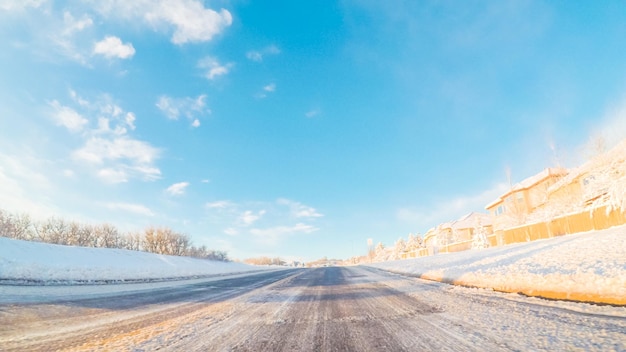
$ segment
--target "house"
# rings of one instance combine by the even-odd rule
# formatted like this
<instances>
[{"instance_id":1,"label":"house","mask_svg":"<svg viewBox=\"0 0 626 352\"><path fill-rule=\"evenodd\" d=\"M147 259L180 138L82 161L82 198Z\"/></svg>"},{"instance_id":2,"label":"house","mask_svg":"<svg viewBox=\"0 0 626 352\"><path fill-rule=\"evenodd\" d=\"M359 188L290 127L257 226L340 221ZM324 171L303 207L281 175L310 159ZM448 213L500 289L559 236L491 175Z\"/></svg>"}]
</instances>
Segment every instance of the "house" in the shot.
<instances>
[{"instance_id":1,"label":"house","mask_svg":"<svg viewBox=\"0 0 626 352\"><path fill-rule=\"evenodd\" d=\"M491 214L493 221L493 230L495 231L524 224L527 221L528 215L547 202L550 187L568 174L568 170L563 168L546 168L541 172L522 181L511 187L511 189L486 206L486 210Z\"/></svg>"},{"instance_id":2,"label":"house","mask_svg":"<svg viewBox=\"0 0 626 352\"><path fill-rule=\"evenodd\" d=\"M429 254L435 254L441 251L447 252L454 251L465 250L471 248L471 242L475 234L480 233L486 236L493 234L492 220L489 214L472 212L457 220L440 224L436 227L432 228L425 233L424 238L424 245L428 250Z\"/></svg>"},{"instance_id":3,"label":"house","mask_svg":"<svg viewBox=\"0 0 626 352\"><path fill-rule=\"evenodd\" d=\"M424 235L423 241L424 247L428 248L429 253L430 255L434 254L434 250L432 250L438 246L438 245L436 228L430 228Z\"/></svg>"},{"instance_id":4,"label":"house","mask_svg":"<svg viewBox=\"0 0 626 352\"><path fill-rule=\"evenodd\" d=\"M554 216L561 214L595 208L605 205L616 205L626 210L624 206L626 186L626 138L607 152L597 155L579 167L572 170L568 175L549 187L548 192L548 201L540 208L548 215Z\"/></svg>"},{"instance_id":5,"label":"house","mask_svg":"<svg viewBox=\"0 0 626 352\"><path fill-rule=\"evenodd\" d=\"M451 226L455 242L470 241L472 240L474 235L480 232L485 235L491 235L493 231L492 217L488 214L475 212L472 212L453 222Z\"/></svg>"}]
</instances>

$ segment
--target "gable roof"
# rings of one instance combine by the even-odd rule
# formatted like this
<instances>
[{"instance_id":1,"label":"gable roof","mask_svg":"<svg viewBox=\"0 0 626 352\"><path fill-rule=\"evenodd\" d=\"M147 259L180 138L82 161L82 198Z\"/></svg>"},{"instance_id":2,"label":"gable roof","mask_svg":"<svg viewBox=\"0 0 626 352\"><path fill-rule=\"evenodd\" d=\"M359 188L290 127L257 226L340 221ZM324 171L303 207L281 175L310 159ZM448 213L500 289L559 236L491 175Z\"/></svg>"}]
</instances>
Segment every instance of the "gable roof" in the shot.
<instances>
[{"instance_id":1,"label":"gable roof","mask_svg":"<svg viewBox=\"0 0 626 352\"><path fill-rule=\"evenodd\" d=\"M483 226L488 225L492 225L492 220L489 214L474 212L470 212L470 213L462 217L453 223L452 228L457 229L474 228L479 224Z\"/></svg>"},{"instance_id":2,"label":"gable roof","mask_svg":"<svg viewBox=\"0 0 626 352\"><path fill-rule=\"evenodd\" d=\"M607 161L616 161L623 162L626 158L626 139L624 139L614 147L604 153L597 155L580 166L571 170L570 173L551 186L547 191L550 193L554 192L562 187L571 183L586 173L591 172L602 167L606 166Z\"/></svg>"},{"instance_id":3,"label":"gable roof","mask_svg":"<svg viewBox=\"0 0 626 352\"><path fill-rule=\"evenodd\" d=\"M507 196L513 193L532 188L535 185L548 178L552 176L566 176L569 172L569 170L561 167L554 168L547 168L536 174L521 181L516 184L509 190L505 193L492 202L485 206L486 209L488 209L503 201Z\"/></svg>"}]
</instances>

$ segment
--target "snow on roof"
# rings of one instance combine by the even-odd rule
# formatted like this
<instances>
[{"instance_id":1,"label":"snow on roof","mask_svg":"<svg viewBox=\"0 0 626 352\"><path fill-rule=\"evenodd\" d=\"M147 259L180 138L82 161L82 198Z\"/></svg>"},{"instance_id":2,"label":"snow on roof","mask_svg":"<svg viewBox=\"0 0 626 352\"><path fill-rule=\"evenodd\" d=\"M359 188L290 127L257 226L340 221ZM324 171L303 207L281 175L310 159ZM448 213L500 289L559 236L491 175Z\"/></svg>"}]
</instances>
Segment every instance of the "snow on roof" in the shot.
<instances>
[{"instance_id":1,"label":"snow on roof","mask_svg":"<svg viewBox=\"0 0 626 352\"><path fill-rule=\"evenodd\" d=\"M596 156L586 162L580 166L571 170L567 175L551 186L548 190L549 194L574 181L582 175L604 166L607 162L616 160L623 161L626 159L626 138L614 147L602 154Z\"/></svg>"},{"instance_id":2,"label":"snow on roof","mask_svg":"<svg viewBox=\"0 0 626 352\"><path fill-rule=\"evenodd\" d=\"M483 226L492 224L492 219L488 214L475 212L471 212L453 223L452 228L454 229L458 229L473 228L479 225Z\"/></svg>"},{"instance_id":3,"label":"snow on roof","mask_svg":"<svg viewBox=\"0 0 626 352\"><path fill-rule=\"evenodd\" d=\"M568 175L569 171L568 169L559 167L554 168L547 168L543 170L537 174L527 178L516 184L509 190L505 193L489 204L484 208L488 209L503 201L505 197L512 193L519 191L528 189L539 183L544 180L552 176L564 176Z\"/></svg>"}]
</instances>

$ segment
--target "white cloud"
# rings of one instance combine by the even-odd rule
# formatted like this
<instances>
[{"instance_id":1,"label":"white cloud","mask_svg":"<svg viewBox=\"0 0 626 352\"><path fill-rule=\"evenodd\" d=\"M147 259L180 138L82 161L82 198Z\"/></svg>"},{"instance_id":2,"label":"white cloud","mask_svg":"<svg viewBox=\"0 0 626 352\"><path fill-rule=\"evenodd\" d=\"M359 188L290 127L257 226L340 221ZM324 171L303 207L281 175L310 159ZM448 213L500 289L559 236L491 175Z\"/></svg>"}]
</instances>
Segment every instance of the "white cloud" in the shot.
<instances>
[{"instance_id":1,"label":"white cloud","mask_svg":"<svg viewBox=\"0 0 626 352\"><path fill-rule=\"evenodd\" d=\"M259 62L263 60L263 56L260 52L256 51L248 51L250 52L246 53L246 57L250 60L254 61Z\"/></svg>"},{"instance_id":2,"label":"white cloud","mask_svg":"<svg viewBox=\"0 0 626 352\"><path fill-rule=\"evenodd\" d=\"M265 210L262 210L256 213L252 212L254 211L246 210L239 218L239 220L245 225L243 226L248 226L259 220L266 212Z\"/></svg>"},{"instance_id":3,"label":"white cloud","mask_svg":"<svg viewBox=\"0 0 626 352\"><path fill-rule=\"evenodd\" d=\"M188 0L170 1L172 0L162 0L155 5L150 11L146 12L144 18L152 24L157 25L163 22L174 26L175 30L171 39L174 44L183 44L187 42L199 42L210 41L215 35L219 34L232 23L232 16L229 11L222 9L218 12L214 10L205 8L202 3L198 1Z\"/></svg>"},{"instance_id":4,"label":"white cloud","mask_svg":"<svg viewBox=\"0 0 626 352\"><path fill-rule=\"evenodd\" d=\"M103 181L107 183L123 183L128 182L128 175L126 171L122 169L104 168L97 171L97 177Z\"/></svg>"},{"instance_id":5,"label":"white cloud","mask_svg":"<svg viewBox=\"0 0 626 352\"><path fill-rule=\"evenodd\" d=\"M414 224L414 225L422 228L435 226L441 223L455 220L473 211L484 211L485 206L493 201L508 190L510 186L505 183L498 183L491 188L478 194L466 196L461 196L418 209L419 208L399 208L396 212L396 218L401 221Z\"/></svg>"},{"instance_id":6,"label":"white cloud","mask_svg":"<svg viewBox=\"0 0 626 352\"><path fill-rule=\"evenodd\" d=\"M320 114L322 112L318 109L313 109L306 112L305 115L308 118L312 118Z\"/></svg>"},{"instance_id":7,"label":"white cloud","mask_svg":"<svg viewBox=\"0 0 626 352\"><path fill-rule=\"evenodd\" d=\"M130 112L128 112L125 117L125 122L130 129L133 130L136 128L134 124L136 117L134 113Z\"/></svg>"},{"instance_id":8,"label":"white cloud","mask_svg":"<svg viewBox=\"0 0 626 352\"><path fill-rule=\"evenodd\" d=\"M93 26L93 20L87 15L83 15L80 19L76 19L69 11L65 11L63 17L65 26L62 32L64 36L70 36L75 33L80 32L89 27Z\"/></svg>"},{"instance_id":9,"label":"white cloud","mask_svg":"<svg viewBox=\"0 0 626 352\"><path fill-rule=\"evenodd\" d=\"M118 210L132 213L134 214L147 216L151 217L155 215L149 208L143 205L130 203L105 203L101 205L111 210Z\"/></svg>"},{"instance_id":10,"label":"white cloud","mask_svg":"<svg viewBox=\"0 0 626 352\"><path fill-rule=\"evenodd\" d=\"M184 194L186 189L189 185L189 182L180 182L171 185L164 191L169 194L173 196L182 195Z\"/></svg>"},{"instance_id":11,"label":"white cloud","mask_svg":"<svg viewBox=\"0 0 626 352\"><path fill-rule=\"evenodd\" d=\"M198 61L198 67L202 69L206 70L205 77L210 80L213 80L219 76L228 74L234 63L220 64L216 58L208 56Z\"/></svg>"},{"instance_id":12,"label":"white cloud","mask_svg":"<svg viewBox=\"0 0 626 352\"><path fill-rule=\"evenodd\" d=\"M171 119L178 119L182 115L192 117L195 112L202 112L206 104L206 95L200 95L195 98L186 97L184 98L174 98L163 95L159 99L156 105L160 109Z\"/></svg>"},{"instance_id":13,"label":"white cloud","mask_svg":"<svg viewBox=\"0 0 626 352\"><path fill-rule=\"evenodd\" d=\"M71 132L78 132L82 131L84 127L89 121L73 109L66 106L62 106L56 99L49 104L53 109L52 116L55 121L57 125L63 126Z\"/></svg>"},{"instance_id":14,"label":"white cloud","mask_svg":"<svg viewBox=\"0 0 626 352\"><path fill-rule=\"evenodd\" d=\"M194 0L135 0L131 1L123 0L96 0L92 1L103 15L120 18L135 22L139 19L150 25L153 29L158 30L164 27L173 27L172 42L176 44L182 44L190 42L204 42L209 41L222 32L232 24L232 16L229 11L222 9L218 11L204 7L202 1Z\"/></svg>"},{"instance_id":15,"label":"white cloud","mask_svg":"<svg viewBox=\"0 0 626 352\"><path fill-rule=\"evenodd\" d=\"M126 136L112 139L106 139L98 137L93 137L86 141L85 146L74 153L75 157L81 160L100 164L107 160L130 160L133 164L144 165L152 164L159 154L159 150L145 142L133 139Z\"/></svg>"},{"instance_id":16,"label":"white cloud","mask_svg":"<svg viewBox=\"0 0 626 352\"><path fill-rule=\"evenodd\" d=\"M282 237L295 234L302 233L308 234L320 230L313 226L302 223L298 223L293 226L278 226L264 229L254 228L250 230L250 234L258 238L258 240L266 244L275 244Z\"/></svg>"},{"instance_id":17,"label":"white cloud","mask_svg":"<svg viewBox=\"0 0 626 352\"><path fill-rule=\"evenodd\" d=\"M120 38L113 36L107 36L102 40L96 43L93 50L93 53L102 55L108 58L115 58L126 59L131 57L135 54L135 50L132 44L130 43L123 44Z\"/></svg>"},{"instance_id":18,"label":"white cloud","mask_svg":"<svg viewBox=\"0 0 626 352\"><path fill-rule=\"evenodd\" d=\"M233 206L233 203L229 201L225 200L219 200L221 201L207 202L204 206L208 209L223 209L228 208Z\"/></svg>"},{"instance_id":19,"label":"white cloud","mask_svg":"<svg viewBox=\"0 0 626 352\"><path fill-rule=\"evenodd\" d=\"M264 57L267 55L276 55L280 53L280 49L276 46L275 45L271 45L259 50L252 50L247 52L246 55L247 58L252 61L259 62L263 61Z\"/></svg>"},{"instance_id":20,"label":"white cloud","mask_svg":"<svg viewBox=\"0 0 626 352\"><path fill-rule=\"evenodd\" d=\"M262 88L261 92L257 93L255 96L256 98L263 99L267 97L267 93L271 93L275 91L276 89L276 84L274 83L270 83Z\"/></svg>"},{"instance_id":21,"label":"white cloud","mask_svg":"<svg viewBox=\"0 0 626 352\"><path fill-rule=\"evenodd\" d=\"M90 105L89 101L86 100L79 96L77 92L72 89L69 90L70 97L73 98L71 99L82 107L86 107Z\"/></svg>"},{"instance_id":22,"label":"white cloud","mask_svg":"<svg viewBox=\"0 0 626 352\"><path fill-rule=\"evenodd\" d=\"M277 200L278 205L285 205L289 207L292 216L296 218L312 218L323 217L323 214L319 213L315 208L308 206L298 202L282 198Z\"/></svg>"},{"instance_id":23,"label":"white cloud","mask_svg":"<svg viewBox=\"0 0 626 352\"><path fill-rule=\"evenodd\" d=\"M76 18L68 11L63 11L63 24L53 23L52 28L45 33L46 41L52 43L60 53L62 55L83 65L89 66L85 55L87 50L82 43L86 37L85 30L93 25L93 21L91 17L85 14L81 18Z\"/></svg>"},{"instance_id":24,"label":"white cloud","mask_svg":"<svg viewBox=\"0 0 626 352\"><path fill-rule=\"evenodd\" d=\"M200 127L200 122L196 115L202 116L211 113L210 109L206 108L206 95L200 95L195 98L186 97L182 98L174 98L164 95L163 95L158 98L156 105L159 110L168 118L173 120L177 120L182 116L186 117L191 123L192 127Z\"/></svg>"},{"instance_id":25,"label":"white cloud","mask_svg":"<svg viewBox=\"0 0 626 352\"><path fill-rule=\"evenodd\" d=\"M133 139L127 136L117 136L111 139L96 137L92 137L88 139L83 147L73 152L72 156L75 160L98 166L104 166L97 171L99 177L110 182L126 182L130 176L135 176L147 180L159 179L161 173L159 169L153 166L153 164L159 156L160 151L146 142Z\"/></svg>"},{"instance_id":26,"label":"white cloud","mask_svg":"<svg viewBox=\"0 0 626 352\"><path fill-rule=\"evenodd\" d=\"M233 228L228 228L223 231L223 232L228 235L231 236L235 236L239 234L239 231Z\"/></svg>"},{"instance_id":27,"label":"white cloud","mask_svg":"<svg viewBox=\"0 0 626 352\"><path fill-rule=\"evenodd\" d=\"M0 10L12 11L16 11L23 10L28 7L37 8L39 7L48 0L2 0L0 3Z\"/></svg>"}]
</instances>

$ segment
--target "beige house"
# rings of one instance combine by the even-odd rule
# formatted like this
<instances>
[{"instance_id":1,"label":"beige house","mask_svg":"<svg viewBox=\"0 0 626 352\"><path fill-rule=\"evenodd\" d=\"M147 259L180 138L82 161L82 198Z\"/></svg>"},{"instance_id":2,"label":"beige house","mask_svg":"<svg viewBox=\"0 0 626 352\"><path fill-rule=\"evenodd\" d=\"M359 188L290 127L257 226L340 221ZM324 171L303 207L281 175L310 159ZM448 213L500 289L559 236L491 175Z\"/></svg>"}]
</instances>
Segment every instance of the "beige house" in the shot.
<instances>
[{"instance_id":1,"label":"beige house","mask_svg":"<svg viewBox=\"0 0 626 352\"><path fill-rule=\"evenodd\" d=\"M485 213L471 212L452 223L452 231L456 242L469 241L473 239L473 236L479 232L485 235L489 235L493 234L493 227L491 215Z\"/></svg>"},{"instance_id":2,"label":"beige house","mask_svg":"<svg viewBox=\"0 0 626 352\"><path fill-rule=\"evenodd\" d=\"M539 173L526 179L515 185L507 192L485 207L489 211L492 216L493 222L493 230L499 230L524 224L527 221L528 215L548 201L549 189L553 185L568 174L568 170L563 168L547 168Z\"/></svg>"},{"instance_id":3,"label":"beige house","mask_svg":"<svg viewBox=\"0 0 626 352\"><path fill-rule=\"evenodd\" d=\"M464 216L457 220L443 223L434 228L429 229L424 236L424 246L429 249L429 254L434 254L440 251L450 251L447 246L464 242L472 241L474 235L480 233L486 236L493 234L492 220L489 214L473 212ZM465 245L458 248L462 250L471 248L471 244Z\"/></svg>"},{"instance_id":4,"label":"beige house","mask_svg":"<svg viewBox=\"0 0 626 352\"><path fill-rule=\"evenodd\" d=\"M567 175L548 188L548 201L538 209L543 211L537 215L554 216L594 208L605 205L613 205L626 209L623 205L626 191L626 139L608 151L596 156L579 167L574 169Z\"/></svg>"}]
</instances>

